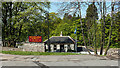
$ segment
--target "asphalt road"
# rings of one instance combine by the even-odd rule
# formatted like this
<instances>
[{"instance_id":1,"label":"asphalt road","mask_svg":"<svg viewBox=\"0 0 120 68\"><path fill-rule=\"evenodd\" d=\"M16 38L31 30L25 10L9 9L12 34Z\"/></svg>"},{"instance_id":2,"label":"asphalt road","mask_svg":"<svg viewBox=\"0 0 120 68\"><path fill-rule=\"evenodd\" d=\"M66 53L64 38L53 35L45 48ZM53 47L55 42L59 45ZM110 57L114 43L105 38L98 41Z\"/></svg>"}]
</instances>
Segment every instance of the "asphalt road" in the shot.
<instances>
[{"instance_id":1,"label":"asphalt road","mask_svg":"<svg viewBox=\"0 0 120 68\"><path fill-rule=\"evenodd\" d=\"M66 67L71 68L118 68L117 62L115 61L108 61L102 60L104 61L91 61L79 62L75 62L69 61L71 62L63 62L65 61L61 62L32 62L18 61L2 61L2 68L11 68L9 67L16 68L28 68L26 67L31 68L62 68L60 67L64 68L68 68Z\"/></svg>"},{"instance_id":2,"label":"asphalt road","mask_svg":"<svg viewBox=\"0 0 120 68\"><path fill-rule=\"evenodd\" d=\"M2 68L19 68L17 67L22 68L20 67L25 68L23 67L28 68L26 67L31 68L62 68L60 67L64 68L68 68L66 67L71 68L118 68L118 60L111 60L104 57L98 57L90 55L65 55L67 56L63 55L55 56L56 55L44 56L33 56L35 55L28 56L14 55L4 54L0 54L1 62L0 61L0 66L2 66Z\"/></svg>"}]
</instances>

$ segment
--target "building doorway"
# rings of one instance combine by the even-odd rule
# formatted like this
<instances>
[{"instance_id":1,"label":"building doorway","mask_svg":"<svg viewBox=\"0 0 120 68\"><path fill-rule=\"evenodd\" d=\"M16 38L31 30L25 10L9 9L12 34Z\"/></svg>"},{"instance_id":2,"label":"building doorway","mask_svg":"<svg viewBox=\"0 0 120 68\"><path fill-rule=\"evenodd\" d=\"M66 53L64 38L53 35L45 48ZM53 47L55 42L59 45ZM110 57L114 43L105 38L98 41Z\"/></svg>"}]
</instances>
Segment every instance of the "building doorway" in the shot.
<instances>
[{"instance_id":1,"label":"building doorway","mask_svg":"<svg viewBox=\"0 0 120 68\"><path fill-rule=\"evenodd\" d=\"M64 47L64 45L60 45L60 52L65 52Z\"/></svg>"}]
</instances>

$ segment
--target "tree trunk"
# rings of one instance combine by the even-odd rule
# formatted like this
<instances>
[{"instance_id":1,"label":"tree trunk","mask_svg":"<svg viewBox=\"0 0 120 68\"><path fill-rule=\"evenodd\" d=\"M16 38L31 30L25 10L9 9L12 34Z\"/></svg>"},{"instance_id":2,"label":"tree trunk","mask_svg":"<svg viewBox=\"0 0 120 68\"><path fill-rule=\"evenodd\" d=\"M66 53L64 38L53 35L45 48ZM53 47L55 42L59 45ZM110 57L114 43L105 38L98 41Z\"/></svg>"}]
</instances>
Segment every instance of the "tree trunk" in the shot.
<instances>
[{"instance_id":1,"label":"tree trunk","mask_svg":"<svg viewBox=\"0 0 120 68\"><path fill-rule=\"evenodd\" d=\"M19 34L19 38L21 35L21 30L23 25L20 25Z\"/></svg>"},{"instance_id":2,"label":"tree trunk","mask_svg":"<svg viewBox=\"0 0 120 68\"><path fill-rule=\"evenodd\" d=\"M94 47L93 38L94 40L93 34L92 32L91 42L92 40L92 48L94 48L93 45Z\"/></svg>"},{"instance_id":3,"label":"tree trunk","mask_svg":"<svg viewBox=\"0 0 120 68\"><path fill-rule=\"evenodd\" d=\"M16 40L13 41L13 46L16 47Z\"/></svg>"},{"instance_id":4,"label":"tree trunk","mask_svg":"<svg viewBox=\"0 0 120 68\"><path fill-rule=\"evenodd\" d=\"M2 41L3 47L7 46L5 45L5 41Z\"/></svg>"},{"instance_id":5,"label":"tree trunk","mask_svg":"<svg viewBox=\"0 0 120 68\"><path fill-rule=\"evenodd\" d=\"M10 42L10 48L12 45L12 24L11 26L12 20L12 2L10 2L9 11L9 17L10 21L9 19L10 24L9 22L10 26L10 30L9 34L10 38L9 41L10 39L9 44Z\"/></svg>"},{"instance_id":6,"label":"tree trunk","mask_svg":"<svg viewBox=\"0 0 120 68\"><path fill-rule=\"evenodd\" d=\"M94 33L95 31L94 38L94 51L95 55L97 55L97 51L96 40L96 27L95 16L94 19Z\"/></svg>"},{"instance_id":7,"label":"tree trunk","mask_svg":"<svg viewBox=\"0 0 120 68\"><path fill-rule=\"evenodd\" d=\"M100 46L101 44L100 55L102 55L103 51L103 31L102 33L103 26L102 15L103 17L102 10L102 2L100 2L100 6L101 18L101 42Z\"/></svg>"},{"instance_id":8,"label":"tree trunk","mask_svg":"<svg viewBox=\"0 0 120 68\"><path fill-rule=\"evenodd\" d=\"M47 13L47 17L48 29L48 52L51 52L51 49L49 36L50 32L49 31L49 13Z\"/></svg>"},{"instance_id":9,"label":"tree trunk","mask_svg":"<svg viewBox=\"0 0 120 68\"><path fill-rule=\"evenodd\" d=\"M90 30L89 32L90 29L88 27L88 37L89 43L88 41L88 46L90 46Z\"/></svg>"},{"instance_id":10,"label":"tree trunk","mask_svg":"<svg viewBox=\"0 0 120 68\"><path fill-rule=\"evenodd\" d=\"M9 17L10 21L9 19L10 23L10 36L12 33L11 34L12 26L11 24L12 20L12 2L10 2L9 11Z\"/></svg>"},{"instance_id":11,"label":"tree trunk","mask_svg":"<svg viewBox=\"0 0 120 68\"><path fill-rule=\"evenodd\" d=\"M84 32L82 26L82 22L81 15L81 11L80 2L78 2L78 5L80 13L80 19L81 27L83 38L84 44L89 54L91 54L90 51L89 51L87 46L86 43L84 36Z\"/></svg>"},{"instance_id":12,"label":"tree trunk","mask_svg":"<svg viewBox=\"0 0 120 68\"><path fill-rule=\"evenodd\" d=\"M101 46L100 55L102 55L104 46L105 44L105 7L106 3L105 5L106 2L103 2L103 23L101 23L102 35L101 41L102 39L101 43L102 42ZM102 9L101 11L101 17L102 15Z\"/></svg>"},{"instance_id":13,"label":"tree trunk","mask_svg":"<svg viewBox=\"0 0 120 68\"><path fill-rule=\"evenodd\" d=\"M5 45L6 41L5 39L8 35L7 36L7 31L4 30L7 30L7 14L8 10L7 9L7 4L6 6L7 2L6 4L3 4L1 5L5 8L2 8L2 15L4 15L2 19L3 23L4 23L2 29L2 38L3 46L6 46L6 43ZM4 14L3 12L4 10Z\"/></svg>"},{"instance_id":14,"label":"tree trunk","mask_svg":"<svg viewBox=\"0 0 120 68\"><path fill-rule=\"evenodd\" d=\"M96 26L97 28L95 16L94 17L94 51L95 55L97 55L97 51L96 40ZM93 8L94 6L95 7L95 2L93 2ZM95 12L95 8L94 9L94 13Z\"/></svg>"},{"instance_id":15,"label":"tree trunk","mask_svg":"<svg viewBox=\"0 0 120 68\"><path fill-rule=\"evenodd\" d=\"M112 6L111 15L112 21L111 19L111 24L109 32L109 37L107 47L105 51L105 54L103 55L107 55L107 51L108 51L111 45L111 40L112 28L113 21L114 17L113 19L114 6L113 2L112 1Z\"/></svg>"}]
</instances>

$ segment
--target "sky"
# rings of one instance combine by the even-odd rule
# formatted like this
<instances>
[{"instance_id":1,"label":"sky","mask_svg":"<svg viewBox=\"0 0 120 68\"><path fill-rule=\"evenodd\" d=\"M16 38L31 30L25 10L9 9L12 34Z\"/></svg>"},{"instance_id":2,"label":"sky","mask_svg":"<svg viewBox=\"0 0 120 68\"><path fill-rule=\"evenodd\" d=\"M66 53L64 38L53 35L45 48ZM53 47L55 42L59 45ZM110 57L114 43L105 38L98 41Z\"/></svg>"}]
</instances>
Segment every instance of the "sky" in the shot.
<instances>
[{"instance_id":1,"label":"sky","mask_svg":"<svg viewBox=\"0 0 120 68\"><path fill-rule=\"evenodd\" d=\"M51 2L51 8L49 9L50 11L48 12L56 12L57 14L59 7L60 9L60 5L57 5L61 2ZM82 16L83 18L86 14L87 7L83 8L85 9L82 8ZM62 17L61 16L61 18L62 18Z\"/></svg>"},{"instance_id":2,"label":"sky","mask_svg":"<svg viewBox=\"0 0 120 68\"><path fill-rule=\"evenodd\" d=\"M60 8L60 7L59 3L61 2L51 2L51 6L49 10L49 12L53 12L57 13L59 8ZM86 11L88 7L87 4L84 8L83 6L81 12L82 13L82 17L85 17L86 15ZM109 14L111 10L111 7L107 8L107 14ZM111 2L107 2L106 5L107 7L111 5ZM97 4L96 6L99 11L99 6ZM98 12L98 16L100 17L100 12ZM63 18L63 16L60 17Z\"/></svg>"},{"instance_id":3,"label":"sky","mask_svg":"<svg viewBox=\"0 0 120 68\"><path fill-rule=\"evenodd\" d=\"M57 9L61 8L60 7L60 6L56 4L60 2L51 2L50 7L50 12L57 12Z\"/></svg>"}]
</instances>

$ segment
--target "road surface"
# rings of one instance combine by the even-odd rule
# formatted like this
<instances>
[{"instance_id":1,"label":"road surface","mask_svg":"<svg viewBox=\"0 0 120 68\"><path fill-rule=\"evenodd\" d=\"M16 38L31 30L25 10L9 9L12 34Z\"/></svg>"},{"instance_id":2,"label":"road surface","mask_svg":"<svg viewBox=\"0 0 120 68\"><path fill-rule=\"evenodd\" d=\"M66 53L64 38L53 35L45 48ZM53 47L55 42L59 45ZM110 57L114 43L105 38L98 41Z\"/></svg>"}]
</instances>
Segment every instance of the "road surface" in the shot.
<instances>
[{"instance_id":1,"label":"road surface","mask_svg":"<svg viewBox=\"0 0 120 68\"><path fill-rule=\"evenodd\" d=\"M83 66L81 67L83 68L91 68L89 67L93 68L94 67L97 66L97 68L101 66L102 66L101 68L105 67L106 68L108 67L109 68L117 68L118 64L118 60L117 59L115 60L111 60L105 57L98 57L91 55L62 55L56 56L58 55L41 56L36 56L32 55L28 56L17 55L1 54L0 52L1 61L0 63L2 67L3 68L6 66L19 66L17 67L23 66L21 67L26 66L30 68L31 67L36 67L34 68L39 67L44 67L42 68L46 67L50 67L49 68L53 67L57 67L57 68L61 66L65 66L69 67L67 66L73 67L74 65L74 68L79 67ZM116 66L116 67L112 67L115 66ZM94 66L92 67L90 66ZM109 67L107 66L111 66Z\"/></svg>"}]
</instances>

